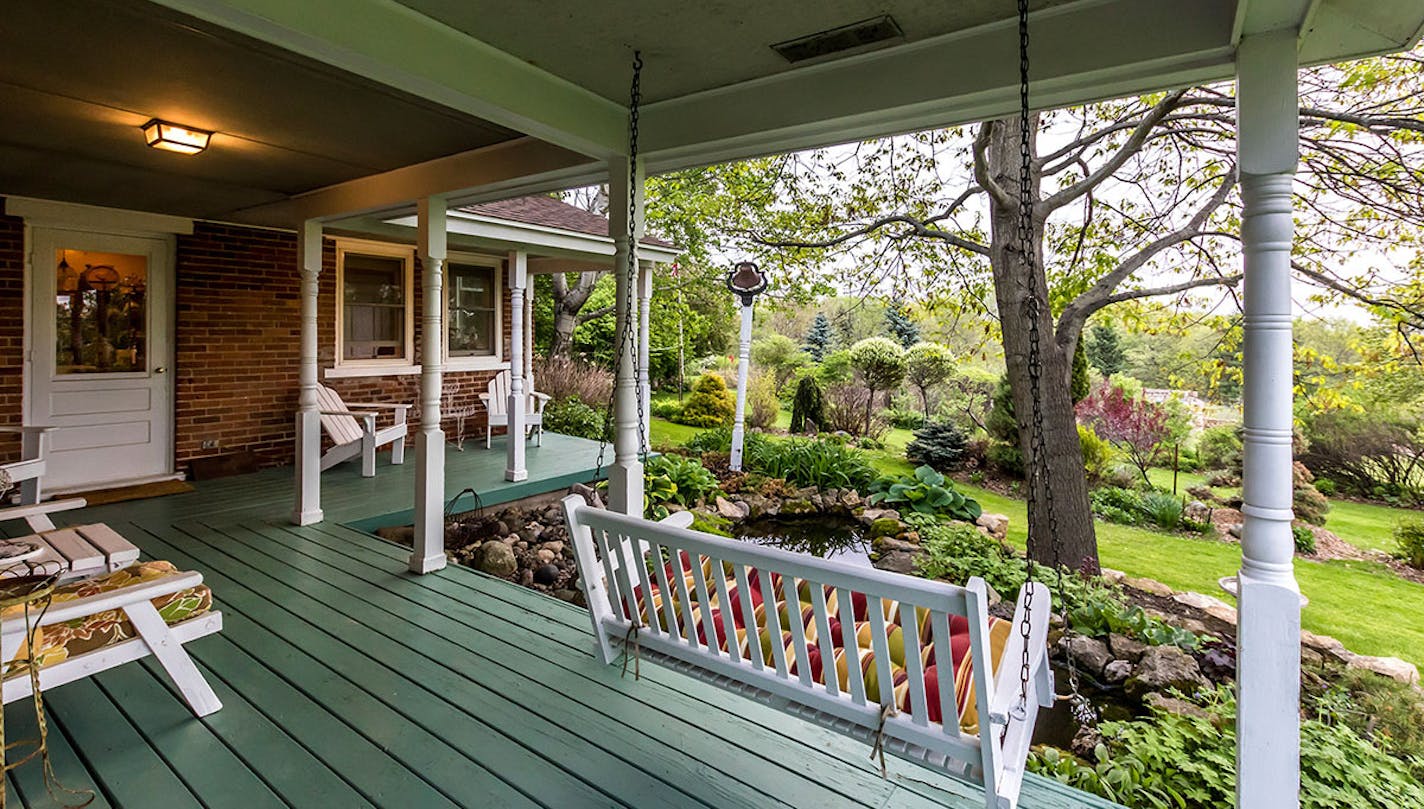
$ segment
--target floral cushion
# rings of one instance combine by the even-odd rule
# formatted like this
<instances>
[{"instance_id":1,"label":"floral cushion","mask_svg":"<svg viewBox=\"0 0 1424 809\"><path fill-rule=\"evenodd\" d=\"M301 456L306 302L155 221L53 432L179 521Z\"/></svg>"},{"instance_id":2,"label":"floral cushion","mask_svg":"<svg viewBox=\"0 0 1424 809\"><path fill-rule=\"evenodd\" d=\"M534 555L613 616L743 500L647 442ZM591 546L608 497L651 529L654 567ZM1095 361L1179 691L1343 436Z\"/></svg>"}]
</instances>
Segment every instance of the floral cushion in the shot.
<instances>
[{"instance_id":1,"label":"floral cushion","mask_svg":"<svg viewBox=\"0 0 1424 809\"><path fill-rule=\"evenodd\" d=\"M772 643L781 643L791 675L798 674L793 635L788 630L788 611L779 574L771 573L772 592L779 597L774 606L782 632L780 639L773 639L767 621L759 570L748 569L748 589L756 625L748 630L741 601L743 597L730 568L722 570L739 651L744 659L749 658L749 638L757 638L768 668L773 660ZM846 654L835 588L824 588L836 679L842 693L848 692L848 658L861 670L867 701L880 702L879 670L875 662L866 596L858 592L850 593L855 627L856 648ZM952 614L949 618L953 689L962 731L972 734L978 731L968 619ZM898 624L899 606L896 601L882 599L893 683L894 704L902 711L910 711L908 676L905 667L904 629ZM942 721L933 638L928 611L917 607L916 620L929 721ZM797 595L799 615L806 643L806 655L813 681L824 686L826 673L808 583L802 580ZM704 559L701 566L709 597L708 604L718 647L727 650L727 640L711 560ZM681 567L698 642L707 644L702 607L688 555L681 554ZM1013 627L1011 622L991 616L988 635L992 671L996 672ZM672 592L668 593L679 627L686 621L679 596L674 565L670 562L664 569ZM658 585L650 573L652 606L658 625L666 630L668 622ZM635 588L643 622L651 622L648 599L641 586Z\"/></svg>"},{"instance_id":2,"label":"floral cushion","mask_svg":"<svg viewBox=\"0 0 1424 809\"><path fill-rule=\"evenodd\" d=\"M61 662L72 657L135 637L137 633L121 609L111 609L71 621L40 627L35 630L35 656L41 668ZM54 592L52 606L154 580L179 572L172 563L165 561L148 561L135 564L103 576L72 582L58 587ZM212 608L212 595L208 586L200 585L156 598L152 602L165 622L171 625L202 615ZM23 660L30 657L25 643L5 666L4 677L24 671ZM13 605L0 612L0 622L24 621L24 605ZM30 615L32 621L37 615L32 604Z\"/></svg>"}]
</instances>

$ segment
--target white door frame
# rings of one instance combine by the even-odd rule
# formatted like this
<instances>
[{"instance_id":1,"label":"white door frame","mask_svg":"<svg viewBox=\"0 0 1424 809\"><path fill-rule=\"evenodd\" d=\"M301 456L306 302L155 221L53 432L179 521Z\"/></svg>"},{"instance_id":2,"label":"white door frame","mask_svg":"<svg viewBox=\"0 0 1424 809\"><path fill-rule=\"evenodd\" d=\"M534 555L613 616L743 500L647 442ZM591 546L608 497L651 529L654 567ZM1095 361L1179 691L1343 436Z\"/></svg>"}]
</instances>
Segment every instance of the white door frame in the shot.
<instances>
[{"instance_id":1,"label":"white door frame","mask_svg":"<svg viewBox=\"0 0 1424 809\"><path fill-rule=\"evenodd\" d=\"M5 214L24 218L23 282L23 343L21 417L24 424L33 423L35 386L34 374L35 326L35 229L73 233L79 236L93 235L141 238L164 242L164 266L159 269L169 290L165 301L157 302L158 308L150 308L150 317L162 316L162 335L168 349L163 357L150 356L149 366L166 366L167 401L163 409L167 422L164 472L131 482L175 478L176 406L176 234L192 234L193 220L178 217L18 197L6 197ZM46 490L60 494L64 487Z\"/></svg>"}]
</instances>

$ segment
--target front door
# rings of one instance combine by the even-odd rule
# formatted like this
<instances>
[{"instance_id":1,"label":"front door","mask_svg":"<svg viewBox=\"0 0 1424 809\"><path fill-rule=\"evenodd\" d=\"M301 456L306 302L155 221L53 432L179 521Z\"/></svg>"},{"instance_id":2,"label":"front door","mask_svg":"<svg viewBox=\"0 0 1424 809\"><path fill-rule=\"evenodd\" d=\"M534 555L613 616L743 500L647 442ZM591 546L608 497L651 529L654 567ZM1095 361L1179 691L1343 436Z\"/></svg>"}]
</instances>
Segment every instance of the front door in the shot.
<instances>
[{"instance_id":1,"label":"front door","mask_svg":"<svg viewBox=\"0 0 1424 809\"><path fill-rule=\"evenodd\" d=\"M27 370L29 423L63 428L52 433L44 488L72 490L166 476L173 471L173 422L172 351L169 322L172 298L171 243L162 239L34 227L30 260L31 328Z\"/></svg>"}]
</instances>

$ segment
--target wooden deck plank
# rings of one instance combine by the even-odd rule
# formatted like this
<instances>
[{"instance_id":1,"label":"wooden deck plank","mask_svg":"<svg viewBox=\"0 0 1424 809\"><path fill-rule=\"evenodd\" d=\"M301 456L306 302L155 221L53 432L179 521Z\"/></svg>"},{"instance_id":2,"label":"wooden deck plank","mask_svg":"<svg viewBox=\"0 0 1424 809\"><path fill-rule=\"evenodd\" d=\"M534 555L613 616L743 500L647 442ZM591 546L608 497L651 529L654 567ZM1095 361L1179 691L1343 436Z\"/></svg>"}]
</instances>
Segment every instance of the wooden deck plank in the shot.
<instances>
[{"instance_id":1,"label":"wooden deck plank","mask_svg":"<svg viewBox=\"0 0 1424 809\"><path fill-rule=\"evenodd\" d=\"M94 799L87 809L112 809L112 805L102 791L98 789L88 770L75 752L67 736L51 719L47 718L47 739L51 764L60 788L94 790ZM46 790L41 766L35 761L9 772L20 802L12 805L31 807L38 809L62 809L64 804L51 798ZM5 707L5 732L8 741L39 738L32 701L25 699ZM56 787L55 792L61 800L76 803L85 796L67 793Z\"/></svg>"},{"instance_id":2,"label":"wooden deck plank","mask_svg":"<svg viewBox=\"0 0 1424 809\"><path fill-rule=\"evenodd\" d=\"M240 562L218 560L216 548L204 553L200 542L185 545L224 594L224 607L270 627L280 623L281 633L290 642L321 657L374 695L392 694L389 705L491 771L507 773L519 789L532 793L541 790L561 796L556 805L602 805L624 799L634 806L650 803L683 804L693 799L668 783L658 782L616 760L597 747L571 744L567 733L555 723L537 722L532 709L509 701L477 679L462 677L392 641L383 645L366 624L370 617L341 614L301 592L307 588L321 589L321 580L309 577L290 588L252 568L237 572ZM590 783L570 775L563 767L580 769L585 778L601 780L604 788L595 792ZM302 621L281 621L290 611L302 616ZM531 757L544 756L543 766L531 766ZM388 667L384 661L396 661L400 671ZM407 625L405 632L420 632L417 626ZM499 676L514 677L519 674L506 670ZM170 556L186 555L175 547ZM242 575L241 583L225 574ZM491 667L485 677L500 674Z\"/></svg>"},{"instance_id":3,"label":"wooden deck plank","mask_svg":"<svg viewBox=\"0 0 1424 809\"><path fill-rule=\"evenodd\" d=\"M479 628L493 620L488 615L472 626L453 621L436 611L405 602L368 581L334 569L295 551L271 553L274 528L260 534L226 529L219 538L206 540L217 550L245 546L253 552L239 554L249 564L377 630L399 646L390 651L408 660L412 651L439 660L476 683L495 682L524 711L545 714L550 725L582 740L583 748L608 746L611 753L645 769L651 768L659 778L718 806L733 802L767 803L777 796L767 795L754 779L742 780L748 768L761 774L761 784L783 778L786 793L798 795L798 800L843 801L846 797L777 763L758 758L729 767L687 748L708 735L700 717L691 720L647 708L635 711L609 707L607 697L600 697L602 683L587 678L586 672L609 675L582 656L583 673L552 666L542 637L520 626L514 639ZM689 780L689 775L704 774L711 767L721 766L725 777L707 785ZM707 752L726 754L726 747ZM581 695L594 697L580 703Z\"/></svg>"},{"instance_id":4,"label":"wooden deck plank","mask_svg":"<svg viewBox=\"0 0 1424 809\"><path fill-rule=\"evenodd\" d=\"M221 742L288 805L296 807L330 805L360 809L373 806L342 777L286 733L232 689L214 672L207 670L200 662L199 667L224 705L221 710L201 720ZM177 690L157 663L150 657L134 668L144 668L175 700L180 700Z\"/></svg>"},{"instance_id":5,"label":"wooden deck plank","mask_svg":"<svg viewBox=\"0 0 1424 809\"><path fill-rule=\"evenodd\" d=\"M127 719L207 809L282 809L287 805L224 745L217 741L211 729L203 722L194 720L193 714L142 666L122 666L96 676L95 682Z\"/></svg>"},{"instance_id":6,"label":"wooden deck plank","mask_svg":"<svg viewBox=\"0 0 1424 809\"><path fill-rule=\"evenodd\" d=\"M876 805L894 791L894 783L884 782L866 757L869 748L841 735L801 721L740 696L731 695L704 682L658 666L644 666L642 681L618 677L618 669L597 664L591 655L586 613L563 603L468 570L452 570L446 575L421 577L421 590L398 586L400 596L429 606L446 633L475 645L501 642L501 632L517 636L532 630L539 638L560 639L559 647L538 647L536 660L553 663L585 678L568 686L566 690L592 694L590 702L607 704L611 698L589 689L614 689L619 696L640 704L641 711L670 714L683 744L714 760L729 758L730 751L740 749L749 753L751 762L774 763L779 771L763 777L758 783L779 783L795 799L804 800L829 787L841 793L840 800ZM457 590L464 600L424 593L441 579L465 574L484 579L497 591L509 590L535 601L537 605L577 616L582 623L577 629L551 620L547 613L489 609L490 595ZM355 570L372 565L358 557L371 550L346 538L327 536L333 556L322 554L323 563L332 569ZM262 534L275 540L284 532L323 543L321 530L271 527ZM953 782L966 799L981 802L975 787ZM734 777L744 774L742 759L730 767ZM394 585L403 585L405 580L384 574ZM810 794L801 791L808 782L817 786Z\"/></svg>"},{"instance_id":7,"label":"wooden deck plank","mask_svg":"<svg viewBox=\"0 0 1424 809\"><path fill-rule=\"evenodd\" d=\"M131 806L199 806L199 801L101 690L91 678L76 681L46 693L46 703L56 723L77 746L77 752L97 784L115 804Z\"/></svg>"}]
</instances>

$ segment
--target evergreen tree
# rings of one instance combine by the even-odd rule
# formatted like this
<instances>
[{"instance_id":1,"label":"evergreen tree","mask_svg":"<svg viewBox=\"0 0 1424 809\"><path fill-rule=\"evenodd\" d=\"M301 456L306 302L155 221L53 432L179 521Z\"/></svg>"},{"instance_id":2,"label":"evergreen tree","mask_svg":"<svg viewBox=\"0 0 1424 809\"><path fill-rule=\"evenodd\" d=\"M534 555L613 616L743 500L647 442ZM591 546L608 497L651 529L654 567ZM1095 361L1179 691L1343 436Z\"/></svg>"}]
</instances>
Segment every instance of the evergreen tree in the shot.
<instances>
[{"instance_id":1,"label":"evergreen tree","mask_svg":"<svg viewBox=\"0 0 1424 809\"><path fill-rule=\"evenodd\" d=\"M1076 404L1088 396L1090 389L1090 382L1088 374L1089 365L1084 341L1080 335L1075 351L1072 365L1070 390L1072 401Z\"/></svg>"},{"instance_id":2,"label":"evergreen tree","mask_svg":"<svg viewBox=\"0 0 1424 809\"><path fill-rule=\"evenodd\" d=\"M1105 377L1109 377L1121 371L1125 364L1126 358L1115 329L1106 323L1093 326L1091 339L1086 348L1088 362Z\"/></svg>"},{"instance_id":3,"label":"evergreen tree","mask_svg":"<svg viewBox=\"0 0 1424 809\"><path fill-rule=\"evenodd\" d=\"M903 306L893 305L886 309L885 318L888 329L901 345L902 348L908 348L919 341L919 329L909 318L907 313Z\"/></svg>"},{"instance_id":4,"label":"evergreen tree","mask_svg":"<svg viewBox=\"0 0 1424 809\"><path fill-rule=\"evenodd\" d=\"M829 320L824 313L817 313L812 325L805 338L804 345L806 352L812 357L815 362L821 362L828 351L833 340L833 336Z\"/></svg>"}]
</instances>

